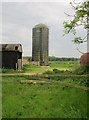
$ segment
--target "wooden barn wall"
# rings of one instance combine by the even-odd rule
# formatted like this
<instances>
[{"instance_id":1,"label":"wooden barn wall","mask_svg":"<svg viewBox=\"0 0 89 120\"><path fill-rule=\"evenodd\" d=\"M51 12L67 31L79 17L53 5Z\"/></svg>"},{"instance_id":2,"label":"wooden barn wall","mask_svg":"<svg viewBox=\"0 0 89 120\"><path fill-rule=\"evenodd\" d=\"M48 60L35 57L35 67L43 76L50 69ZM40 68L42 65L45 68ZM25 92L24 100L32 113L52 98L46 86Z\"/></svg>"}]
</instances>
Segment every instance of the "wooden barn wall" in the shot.
<instances>
[{"instance_id":1,"label":"wooden barn wall","mask_svg":"<svg viewBox=\"0 0 89 120\"><path fill-rule=\"evenodd\" d=\"M15 69L16 69L16 64L18 59L22 59L22 54L17 51L2 51L2 68Z\"/></svg>"}]
</instances>

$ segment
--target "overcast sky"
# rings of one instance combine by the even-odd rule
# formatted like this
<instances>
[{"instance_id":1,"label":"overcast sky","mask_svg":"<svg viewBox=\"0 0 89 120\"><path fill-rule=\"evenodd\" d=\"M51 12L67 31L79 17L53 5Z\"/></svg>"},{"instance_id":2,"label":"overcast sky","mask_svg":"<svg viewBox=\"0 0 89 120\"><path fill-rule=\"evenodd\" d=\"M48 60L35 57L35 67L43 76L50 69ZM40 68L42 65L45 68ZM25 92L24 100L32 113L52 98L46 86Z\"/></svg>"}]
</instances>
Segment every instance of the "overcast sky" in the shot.
<instances>
[{"instance_id":1,"label":"overcast sky","mask_svg":"<svg viewBox=\"0 0 89 120\"><path fill-rule=\"evenodd\" d=\"M65 1L60 0L59 2L19 2L2 2L2 22L0 19L0 27L2 24L2 37L0 34L0 39L2 38L2 39L1 43L4 43L9 44L7 43L14 44L22 44L23 50L23 56L31 56L32 54L32 28L37 24L38 24L42 23L47 25L49 29L49 54L50 56L67 57L80 57L81 54L76 50L76 47L71 41L75 36L71 34L64 36L63 35L63 22L68 20L69 19L73 19L68 17L63 13L65 12L70 14L73 15L73 10L69 3L69 0L65 0ZM78 31L79 31L77 35L80 36L85 36L86 32L81 28L79 28ZM81 51L86 52L86 44L81 44L83 45L78 46ZM25 1L24 0L20 0L23 1ZM3 0L6 1L8 0ZM29 0L26 0L27 1Z\"/></svg>"}]
</instances>

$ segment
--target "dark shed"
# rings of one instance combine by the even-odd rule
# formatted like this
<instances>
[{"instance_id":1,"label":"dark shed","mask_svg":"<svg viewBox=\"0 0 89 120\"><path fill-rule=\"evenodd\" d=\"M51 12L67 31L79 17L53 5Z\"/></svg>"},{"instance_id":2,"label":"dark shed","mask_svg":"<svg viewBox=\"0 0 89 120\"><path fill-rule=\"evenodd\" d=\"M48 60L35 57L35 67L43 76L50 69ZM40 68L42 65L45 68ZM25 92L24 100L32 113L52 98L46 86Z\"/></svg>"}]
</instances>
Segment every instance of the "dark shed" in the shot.
<instances>
[{"instance_id":1,"label":"dark shed","mask_svg":"<svg viewBox=\"0 0 89 120\"><path fill-rule=\"evenodd\" d=\"M1 60L2 58L2 65L0 67L1 68L9 69L20 70L22 69L22 45L20 44L0 44L0 55L2 56Z\"/></svg>"}]
</instances>

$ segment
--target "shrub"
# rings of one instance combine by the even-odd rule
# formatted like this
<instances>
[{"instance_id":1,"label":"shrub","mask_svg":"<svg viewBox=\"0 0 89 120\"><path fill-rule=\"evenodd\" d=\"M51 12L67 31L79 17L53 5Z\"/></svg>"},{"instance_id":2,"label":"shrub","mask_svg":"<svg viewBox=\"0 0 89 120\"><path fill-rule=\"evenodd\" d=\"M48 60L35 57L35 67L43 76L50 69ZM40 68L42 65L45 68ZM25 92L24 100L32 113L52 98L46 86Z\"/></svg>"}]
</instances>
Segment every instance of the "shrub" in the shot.
<instances>
[{"instance_id":1,"label":"shrub","mask_svg":"<svg viewBox=\"0 0 89 120\"><path fill-rule=\"evenodd\" d=\"M85 65L82 65L78 67L78 68L74 70L74 73L80 75L85 74L89 74L89 64Z\"/></svg>"}]
</instances>

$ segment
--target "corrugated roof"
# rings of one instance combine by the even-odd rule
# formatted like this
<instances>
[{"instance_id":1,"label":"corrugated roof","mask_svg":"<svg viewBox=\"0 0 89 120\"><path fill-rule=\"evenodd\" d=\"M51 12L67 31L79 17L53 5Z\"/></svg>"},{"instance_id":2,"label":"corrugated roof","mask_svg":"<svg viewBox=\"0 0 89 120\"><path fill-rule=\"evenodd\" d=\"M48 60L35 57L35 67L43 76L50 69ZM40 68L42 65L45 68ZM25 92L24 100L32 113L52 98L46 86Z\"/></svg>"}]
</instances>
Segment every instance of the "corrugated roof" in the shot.
<instances>
[{"instance_id":1,"label":"corrugated roof","mask_svg":"<svg viewBox=\"0 0 89 120\"><path fill-rule=\"evenodd\" d=\"M22 45L20 44L0 44L0 51L17 51L22 52Z\"/></svg>"}]
</instances>

